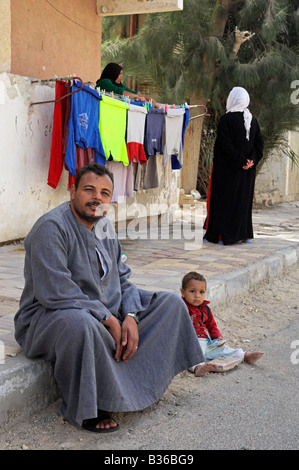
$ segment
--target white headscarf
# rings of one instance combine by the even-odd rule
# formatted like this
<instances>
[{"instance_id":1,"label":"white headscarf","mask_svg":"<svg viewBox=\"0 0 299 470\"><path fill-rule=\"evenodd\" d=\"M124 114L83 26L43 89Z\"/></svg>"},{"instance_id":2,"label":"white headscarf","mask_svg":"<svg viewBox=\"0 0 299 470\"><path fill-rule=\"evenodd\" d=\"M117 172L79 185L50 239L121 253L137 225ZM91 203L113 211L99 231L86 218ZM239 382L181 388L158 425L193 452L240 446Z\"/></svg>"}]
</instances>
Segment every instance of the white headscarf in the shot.
<instances>
[{"instance_id":1,"label":"white headscarf","mask_svg":"<svg viewBox=\"0 0 299 470\"><path fill-rule=\"evenodd\" d=\"M246 137L249 141L250 130L252 118L252 115L249 110L248 107L250 101L250 97L248 93L244 88L240 87L234 87L229 94L226 106L227 112L237 112L235 111L243 112L244 120L244 124L246 131Z\"/></svg>"}]
</instances>

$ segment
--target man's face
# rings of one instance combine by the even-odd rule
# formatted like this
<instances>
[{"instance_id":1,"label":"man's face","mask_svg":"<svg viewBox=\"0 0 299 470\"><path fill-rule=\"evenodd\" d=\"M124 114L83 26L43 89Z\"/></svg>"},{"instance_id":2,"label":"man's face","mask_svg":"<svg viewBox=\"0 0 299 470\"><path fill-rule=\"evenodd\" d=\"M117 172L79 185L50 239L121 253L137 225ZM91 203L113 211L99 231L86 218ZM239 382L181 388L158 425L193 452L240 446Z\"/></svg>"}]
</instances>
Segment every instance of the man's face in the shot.
<instances>
[{"instance_id":1,"label":"man's face","mask_svg":"<svg viewBox=\"0 0 299 470\"><path fill-rule=\"evenodd\" d=\"M107 175L100 176L92 172L89 172L84 174L81 178L77 190L73 184L71 191L71 207L74 217L88 228L92 229L96 221L106 213L110 204L113 192L113 185L109 176Z\"/></svg>"}]
</instances>

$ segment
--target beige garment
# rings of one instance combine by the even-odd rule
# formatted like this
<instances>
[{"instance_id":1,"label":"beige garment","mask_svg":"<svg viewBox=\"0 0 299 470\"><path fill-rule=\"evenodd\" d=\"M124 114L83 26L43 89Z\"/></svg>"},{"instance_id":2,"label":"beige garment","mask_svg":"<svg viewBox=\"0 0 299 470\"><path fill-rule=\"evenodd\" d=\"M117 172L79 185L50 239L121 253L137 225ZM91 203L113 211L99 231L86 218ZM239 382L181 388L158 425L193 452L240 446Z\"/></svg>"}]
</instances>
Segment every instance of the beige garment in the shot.
<instances>
[{"instance_id":1,"label":"beige garment","mask_svg":"<svg viewBox=\"0 0 299 470\"><path fill-rule=\"evenodd\" d=\"M111 202L115 202L119 203L128 197L134 197L133 178L133 165L131 162L128 166L124 166L122 162L111 161L107 161L106 165L107 169L113 173L114 177L114 188Z\"/></svg>"},{"instance_id":2,"label":"beige garment","mask_svg":"<svg viewBox=\"0 0 299 470\"><path fill-rule=\"evenodd\" d=\"M163 156L159 154L154 155L150 156L147 162L145 171L143 185L143 189L151 189L156 188L160 186L161 175L162 171L162 162Z\"/></svg>"}]
</instances>

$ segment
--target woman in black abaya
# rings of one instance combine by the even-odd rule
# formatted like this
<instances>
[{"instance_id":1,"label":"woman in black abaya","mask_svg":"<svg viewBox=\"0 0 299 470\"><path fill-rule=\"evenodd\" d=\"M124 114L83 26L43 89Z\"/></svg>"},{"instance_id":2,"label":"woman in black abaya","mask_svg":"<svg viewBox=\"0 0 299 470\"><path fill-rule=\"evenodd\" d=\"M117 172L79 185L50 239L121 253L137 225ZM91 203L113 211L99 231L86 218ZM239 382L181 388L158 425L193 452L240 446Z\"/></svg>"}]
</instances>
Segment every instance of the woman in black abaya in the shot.
<instances>
[{"instance_id":1,"label":"woman in black abaya","mask_svg":"<svg viewBox=\"0 0 299 470\"><path fill-rule=\"evenodd\" d=\"M250 97L246 90L240 87L233 87L227 99L226 114L222 116L219 122L214 149L214 155L208 200L208 212L206 222L206 232L204 239L213 243L221 242L226 245L233 244L240 241L247 242L252 241L253 237L252 216L252 208L256 171L256 166L263 156L263 140L257 120L250 112L248 108Z\"/></svg>"}]
</instances>

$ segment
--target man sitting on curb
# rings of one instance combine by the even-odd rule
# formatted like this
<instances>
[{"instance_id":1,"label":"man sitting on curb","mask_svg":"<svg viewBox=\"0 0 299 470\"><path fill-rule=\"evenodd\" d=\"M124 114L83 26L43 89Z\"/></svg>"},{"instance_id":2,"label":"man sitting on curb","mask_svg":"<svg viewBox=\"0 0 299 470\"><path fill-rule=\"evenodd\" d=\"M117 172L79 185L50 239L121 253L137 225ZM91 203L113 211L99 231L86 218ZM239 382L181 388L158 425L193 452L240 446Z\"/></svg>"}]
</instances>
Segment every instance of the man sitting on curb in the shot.
<instances>
[{"instance_id":1,"label":"man sitting on curb","mask_svg":"<svg viewBox=\"0 0 299 470\"><path fill-rule=\"evenodd\" d=\"M163 394L175 375L181 371L201 362L204 358L185 304L178 295L166 292L150 292L139 289L129 282L130 269L121 260L121 246L105 212L111 200L113 189L113 175L102 165L90 164L80 170L71 189L71 200L62 204L41 217L35 224L25 240L26 255L24 272L25 286L21 297L19 310L15 317L15 338L29 358L41 357L54 363L54 375L62 395L62 413L69 422L95 432L114 432L119 426L107 412L126 412L144 409L158 400Z\"/></svg>"}]
</instances>

